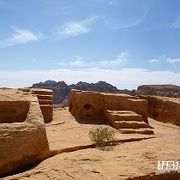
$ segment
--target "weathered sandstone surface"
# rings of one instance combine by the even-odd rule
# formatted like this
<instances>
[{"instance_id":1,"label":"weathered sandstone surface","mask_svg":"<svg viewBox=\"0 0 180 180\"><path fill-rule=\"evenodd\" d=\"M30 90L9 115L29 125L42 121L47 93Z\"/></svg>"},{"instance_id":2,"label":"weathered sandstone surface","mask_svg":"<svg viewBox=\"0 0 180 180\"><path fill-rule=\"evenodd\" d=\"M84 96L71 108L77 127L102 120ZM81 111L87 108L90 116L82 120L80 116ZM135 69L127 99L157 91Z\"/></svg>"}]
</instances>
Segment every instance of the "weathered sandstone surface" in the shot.
<instances>
[{"instance_id":1,"label":"weathered sandstone surface","mask_svg":"<svg viewBox=\"0 0 180 180\"><path fill-rule=\"evenodd\" d=\"M2 108L0 114L5 114L6 111L15 115L17 113L16 117L20 117L26 114L25 119L22 117L20 121L15 118L9 121L10 117L4 116L5 120L2 118L0 125L0 176L8 175L10 173L16 174L1 178L4 180L26 180L71 179L101 179L105 180L116 179L150 179L154 180L167 179L179 179L180 175L179 171L167 175L168 171L158 170L158 161L161 160L179 162L180 149L179 151L180 138L179 140L180 127L171 124L167 124L148 118L146 123L142 112L148 113L148 101L134 97L122 95L123 104L116 102L116 98L108 97L107 103L104 107L104 119L96 119L90 114L95 112L90 103L97 102L92 105L99 106L99 102L105 102L102 97L108 95L106 94L97 97L93 95L88 95L83 99L83 103L88 100L88 104L84 104L85 112L81 111L79 118L75 118L68 112L68 108L54 108L53 115L53 121L45 125L46 132L44 126L44 122L42 113L40 109L37 97L32 91L6 90L5 92L0 90L0 101L14 101L27 102L26 106L19 104L21 108L11 105L11 111L7 108ZM102 151L95 148L90 139L88 134L90 130L102 127L114 128L105 123L105 120L111 124L117 125L122 127L116 130L116 141L119 142L111 151ZM138 128L141 123L152 126L155 134L146 133L142 134L137 134L134 130L144 129L152 130L148 128ZM140 107L144 107L147 111L139 111L138 107L131 110L130 102L137 106L140 101ZM72 104L71 110L80 106L76 106L76 104ZM130 134L122 134L124 129L127 133L127 129ZM46 104L51 104L48 98ZM77 98L80 103L82 99ZM133 130L128 126L133 126ZM73 113L78 112L74 109ZM7 124L3 122L7 120ZM45 101L42 98L40 101ZM31 169L26 169L31 166ZM47 142L48 138L49 146Z\"/></svg>"},{"instance_id":2,"label":"weathered sandstone surface","mask_svg":"<svg viewBox=\"0 0 180 180\"><path fill-rule=\"evenodd\" d=\"M139 96L147 100L149 105L148 106L148 111L149 117L153 117L152 118L166 123L169 122L174 124L180 126L180 98L170 98L166 97L152 96Z\"/></svg>"},{"instance_id":3,"label":"weathered sandstone surface","mask_svg":"<svg viewBox=\"0 0 180 180\"><path fill-rule=\"evenodd\" d=\"M118 129L123 129L123 133L129 132L130 129L149 128L148 121L147 119L148 115L148 103L146 100L137 98L137 97L124 94L114 94L102 93L86 91L75 90L71 90L69 110L74 117L79 121L83 122L88 123L92 122L102 124L106 122L111 124L114 127ZM153 131L149 129L148 133L153 133ZM148 131L139 131L141 133ZM130 111L134 111L131 114ZM148 129L143 129L146 130Z\"/></svg>"},{"instance_id":4,"label":"weathered sandstone surface","mask_svg":"<svg viewBox=\"0 0 180 180\"><path fill-rule=\"evenodd\" d=\"M46 125L47 135L50 147L50 149L54 151L59 150L60 153L50 158L49 158L38 164L29 170L12 176L4 177L3 180L47 180L51 179L58 180L64 179L71 180L75 179L82 180L125 180L129 178L139 180L143 179L158 180L170 179L174 180L180 178L180 174L166 174L169 172L158 170L158 160L171 160L178 161L180 152L179 146L180 142L179 135L180 131L180 127L170 124L159 122L149 118L148 121L150 125L154 128L155 135L129 134L121 134L118 130L115 137L119 140L137 139L136 141L121 143L114 147L112 151L102 151L90 146L91 142L88 134L90 130L102 127L111 127L107 125L91 124L78 123L75 119L68 111L68 109L56 108L54 110L54 118L52 122ZM156 137L139 141L138 139L143 137Z\"/></svg>"},{"instance_id":5,"label":"weathered sandstone surface","mask_svg":"<svg viewBox=\"0 0 180 180\"><path fill-rule=\"evenodd\" d=\"M25 92L20 90L12 89L0 89L0 177L16 171L20 171L25 168L33 164L38 162L46 157L49 153L49 147L42 113L40 109L37 97L30 92Z\"/></svg>"}]
</instances>

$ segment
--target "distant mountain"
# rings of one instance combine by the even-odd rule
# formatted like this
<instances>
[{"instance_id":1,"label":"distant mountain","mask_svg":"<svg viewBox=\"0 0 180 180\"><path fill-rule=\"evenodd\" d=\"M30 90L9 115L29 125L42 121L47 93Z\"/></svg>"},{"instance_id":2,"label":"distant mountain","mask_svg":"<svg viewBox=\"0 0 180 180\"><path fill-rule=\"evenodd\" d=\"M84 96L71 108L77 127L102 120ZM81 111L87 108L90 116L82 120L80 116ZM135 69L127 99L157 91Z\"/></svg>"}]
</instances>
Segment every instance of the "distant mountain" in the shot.
<instances>
[{"instance_id":1,"label":"distant mountain","mask_svg":"<svg viewBox=\"0 0 180 180\"><path fill-rule=\"evenodd\" d=\"M116 93L120 91L116 88L117 87L110 85L112 84L107 83L104 81L100 81L96 83L92 83L82 82L81 81L76 84L73 84L69 86L71 90L72 89L77 89L85 91L92 91L105 92L109 92Z\"/></svg>"},{"instance_id":2,"label":"distant mountain","mask_svg":"<svg viewBox=\"0 0 180 180\"><path fill-rule=\"evenodd\" d=\"M131 93L131 91L125 90L125 91L117 89L116 87L111 85L112 84L107 83L104 81L100 81L96 83L92 83L82 82L81 81L76 84L69 85L69 86L63 81L55 82L57 81L46 80L48 81L37 83L32 85L33 88L42 88L49 89L53 90L54 97L53 102L54 104L58 104L62 106L64 106L68 105L69 95L71 89L77 89L85 91L95 91L99 92L116 93L120 93L122 92Z\"/></svg>"},{"instance_id":3,"label":"distant mountain","mask_svg":"<svg viewBox=\"0 0 180 180\"><path fill-rule=\"evenodd\" d=\"M172 85L166 84L168 85L143 85L138 87L136 92L133 92L138 95L138 94L143 95L153 95L162 96L171 97L180 98L180 86Z\"/></svg>"}]
</instances>

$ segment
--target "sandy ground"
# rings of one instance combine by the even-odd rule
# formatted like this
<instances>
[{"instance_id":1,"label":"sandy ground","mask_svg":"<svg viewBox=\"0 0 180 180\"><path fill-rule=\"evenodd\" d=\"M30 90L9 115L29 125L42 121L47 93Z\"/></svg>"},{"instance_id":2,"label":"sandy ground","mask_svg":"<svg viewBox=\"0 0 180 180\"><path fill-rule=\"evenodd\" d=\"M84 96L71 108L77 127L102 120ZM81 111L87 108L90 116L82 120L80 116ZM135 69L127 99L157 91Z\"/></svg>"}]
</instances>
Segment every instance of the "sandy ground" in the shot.
<instances>
[{"instance_id":1,"label":"sandy ground","mask_svg":"<svg viewBox=\"0 0 180 180\"><path fill-rule=\"evenodd\" d=\"M149 119L150 124L154 129L155 133L154 138L140 141L130 142L120 144L114 147L113 151L102 151L95 148L89 148L72 152L68 152L59 154L47 159L35 166L31 169L16 175L3 178L4 180L37 179L42 180L51 179L55 179L59 180L64 179L84 179L82 180L95 179L109 180L112 179L125 179L148 175L159 174L165 173L163 171L159 171L157 167L158 160L171 160L180 161L180 127L155 121L156 120ZM62 150L67 148L91 144L88 134L89 130L99 127L99 125L87 124L79 124L66 109L56 108L54 110L54 119L52 123L46 125L48 139L51 150ZM117 133L117 139L123 139L149 137L148 135L136 135L138 134L128 135Z\"/></svg>"}]
</instances>

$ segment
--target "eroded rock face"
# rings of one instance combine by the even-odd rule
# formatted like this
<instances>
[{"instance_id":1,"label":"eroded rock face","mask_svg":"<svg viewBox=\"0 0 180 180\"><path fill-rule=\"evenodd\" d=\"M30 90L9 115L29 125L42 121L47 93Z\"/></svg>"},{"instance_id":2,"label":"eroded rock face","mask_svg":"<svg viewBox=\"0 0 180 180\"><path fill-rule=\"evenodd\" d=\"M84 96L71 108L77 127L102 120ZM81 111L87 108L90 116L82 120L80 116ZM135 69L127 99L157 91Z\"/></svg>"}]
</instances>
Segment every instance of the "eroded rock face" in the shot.
<instances>
[{"instance_id":1,"label":"eroded rock face","mask_svg":"<svg viewBox=\"0 0 180 180\"><path fill-rule=\"evenodd\" d=\"M102 124L105 122L107 122L117 129L122 128L135 128L133 129L142 128L149 128L147 117L148 115L148 104L146 100L135 97L125 94L113 94L93 92L87 91L72 90L71 89L69 110L74 117L75 117L77 121L85 123L93 123L91 122ZM127 111L126 115L122 113ZM122 118L126 116L127 117L128 115L128 118ZM119 116L118 118L116 117Z\"/></svg>"},{"instance_id":2,"label":"eroded rock face","mask_svg":"<svg viewBox=\"0 0 180 180\"><path fill-rule=\"evenodd\" d=\"M103 123L105 118L104 119L104 114L105 102L103 94L95 92L82 91L78 90L71 90L70 99L69 110L74 117L79 120L86 120L87 122L93 120L97 121L96 120L100 123Z\"/></svg>"},{"instance_id":3,"label":"eroded rock face","mask_svg":"<svg viewBox=\"0 0 180 180\"><path fill-rule=\"evenodd\" d=\"M27 101L1 101L0 104L0 123L8 123L17 122L21 122L25 121L30 105L31 104Z\"/></svg>"},{"instance_id":4,"label":"eroded rock face","mask_svg":"<svg viewBox=\"0 0 180 180\"><path fill-rule=\"evenodd\" d=\"M148 108L148 112L149 116L156 120L161 121L166 123L169 122L174 124L180 126L180 98L171 98L155 96L139 96L147 100L149 105Z\"/></svg>"},{"instance_id":5,"label":"eroded rock face","mask_svg":"<svg viewBox=\"0 0 180 180\"><path fill-rule=\"evenodd\" d=\"M0 177L7 175L16 171L20 171L25 168L33 164L38 162L48 156L49 152L49 147L46 134L43 117L42 113L40 109L37 97L30 92L24 92L19 90L5 89L0 89L0 115L1 119L0 126ZM7 104L6 110L2 108L1 104ZM29 106L19 106L19 101L22 104L26 104ZM20 112L20 107L22 108Z\"/></svg>"}]
</instances>

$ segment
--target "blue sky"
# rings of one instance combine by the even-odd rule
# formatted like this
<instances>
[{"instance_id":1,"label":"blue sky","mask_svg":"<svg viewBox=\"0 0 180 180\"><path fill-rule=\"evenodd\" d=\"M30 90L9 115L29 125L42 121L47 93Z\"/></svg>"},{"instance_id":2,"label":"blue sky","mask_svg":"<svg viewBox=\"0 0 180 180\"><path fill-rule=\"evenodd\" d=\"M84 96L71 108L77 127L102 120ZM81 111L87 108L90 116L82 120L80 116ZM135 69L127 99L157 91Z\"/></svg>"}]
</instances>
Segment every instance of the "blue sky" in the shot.
<instances>
[{"instance_id":1,"label":"blue sky","mask_svg":"<svg viewBox=\"0 0 180 180\"><path fill-rule=\"evenodd\" d=\"M104 80L116 86L121 89L127 88L132 89L142 84L173 84L180 85L180 0L75 0L0 0L0 86L17 87L29 86L33 83L50 79L59 81L64 79L68 84L80 81L96 82L100 80Z\"/></svg>"}]
</instances>

